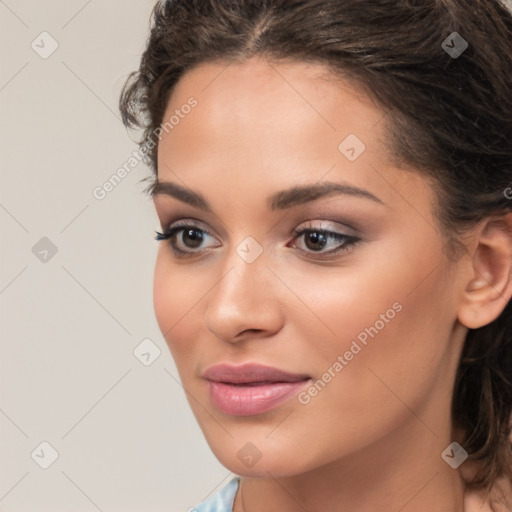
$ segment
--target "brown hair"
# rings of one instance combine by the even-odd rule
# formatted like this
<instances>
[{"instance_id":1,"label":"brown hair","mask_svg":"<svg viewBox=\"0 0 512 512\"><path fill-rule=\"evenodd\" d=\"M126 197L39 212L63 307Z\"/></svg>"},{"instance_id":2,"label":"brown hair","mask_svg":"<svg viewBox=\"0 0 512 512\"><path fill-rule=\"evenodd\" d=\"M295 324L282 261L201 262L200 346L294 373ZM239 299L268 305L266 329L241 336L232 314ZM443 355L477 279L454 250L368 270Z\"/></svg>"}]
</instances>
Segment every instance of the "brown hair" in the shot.
<instances>
[{"instance_id":1,"label":"brown hair","mask_svg":"<svg viewBox=\"0 0 512 512\"><path fill-rule=\"evenodd\" d=\"M157 144L154 140L154 131L162 122L169 96L179 79L191 68L207 61L241 62L251 56L260 55L270 60L287 59L323 63L336 75L359 85L382 107L390 134L389 147L397 166L411 166L428 176L436 188L438 203L436 212L452 256L461 251L460 237L464 231L489 216L512 211L512 35L512 15L499 0L170 0L158 2L153 9L150 35L137 72L130 73L120 97L120 108L125 126L145 128L140 149L150 148L148 162L156 176ZM465 432L464 447L481 468L467 485L490 488L500 476L512 481L511 419L512 403L512 301L509 301L501 315L489 325L468 332L455 382L452 409L453 422ZM460 55L450 53L450 48L463 49L464 40L468 45Z\"/></svg>"}]
</instances>

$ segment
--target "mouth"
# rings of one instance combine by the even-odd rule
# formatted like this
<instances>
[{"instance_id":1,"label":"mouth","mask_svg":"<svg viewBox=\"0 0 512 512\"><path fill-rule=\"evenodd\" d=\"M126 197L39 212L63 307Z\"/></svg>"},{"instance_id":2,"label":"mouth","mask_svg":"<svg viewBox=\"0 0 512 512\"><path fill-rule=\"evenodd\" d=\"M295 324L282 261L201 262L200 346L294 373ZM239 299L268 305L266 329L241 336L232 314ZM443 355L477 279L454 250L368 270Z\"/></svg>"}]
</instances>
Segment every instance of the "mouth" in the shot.
<instances>
[{"instance_id":1,"label":"mouth","mask_svg":"<svg viewBox=\"0 0 512 512\"><path fill-rule=\"evenodd\" d=\"M277 381L260 381L256 382L245 382L241 383L227 382L221 382L219 383L227 384L232 386L241 387L250 387L261 386L271 384L277 384L281 383L282 382ZM286 383L286 381L283 381L282 383Z\"/></svg>"},{"instance_id":2,"label":"mouth","mask_svg":"<svg viewBox=\"0 0 512 512\"><path fill-rule=\"evenodd\" d=\"M232 366L223 364L211 367L202 375L208 382L209 393L212 403L223 413L236 416L247 416L261 414L277 407L295 395L311 381L311 377L303 374L295 374L271 367L254 364L247 364L240 366Z\"/></svg>"}]
</instances>

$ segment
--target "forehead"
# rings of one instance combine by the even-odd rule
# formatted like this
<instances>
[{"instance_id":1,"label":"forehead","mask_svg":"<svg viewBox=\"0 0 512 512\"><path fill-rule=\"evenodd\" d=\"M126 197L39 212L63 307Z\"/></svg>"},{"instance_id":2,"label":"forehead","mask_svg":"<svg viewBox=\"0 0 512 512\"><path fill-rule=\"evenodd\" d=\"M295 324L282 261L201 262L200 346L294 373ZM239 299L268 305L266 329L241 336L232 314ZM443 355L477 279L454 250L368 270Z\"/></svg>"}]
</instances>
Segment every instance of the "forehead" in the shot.
<instances>
[{"instance_id":1,"label":"forehead","mask_svg":"<svg viewBox=\"0 0 512 512\"><path fill-rule=\"evenodd\" d=\"M339 79L325 66L319 63L309 63L294 61L269 62L261 57L254 57L239 63L220 61L204 63L186 72L177 83L169 100L166 114L171 114L173 110L186 102L192 94L198 99L200 107L199 111L203 114L217 115L217 122L227 121L223 114L230 112L229 120L236 120L245 114L252 114L256 129L261 121L280 119L284 121L300 115L323 121L325 127L335 131L344 127L346 121L351 118L352 126L356 124L355 114L360 118L368 118L375 123L382 117L382 113L369 97L362 93L360 86L353 82Z\"/></svg>"},{"instance_id":2,"label":"forehead","mask_svg":"<svg viewBox=\"0 0 512 512\"><path fill-rule=\"evenodd\" d=\"M159 149L159 157L170 158L176 164L184 158L200 158L208 147L209 158L244 156L243 160L260 161L263 166L270 152L273 162L294 157L298 162L307 155L309 159L331 160L339 158L339 144L350 134L355 135L371 153L378 150L380 159L386 155L381 143L383 114L370 99L348 83L335 78L323 64L295 62L270 63L260 58L254 58L240 63L215 62L203 64L185 73L172 93L163 117L163 122L180 113L192 97L198 104L187 114L181 113L180 120L168 134L164 134Z\"/></svg>"},{"instance_id":3,"label":"forehead","mask_svg":"<svg viewBox=\"0 0 512 512\"><path fill-rule=\"evenodd\" d=\"M324 65L294 62L270 63L261 59L251 59L242 63L219 62L202 64L184 74L169 99L163 122L173 116L177 122L168 133L163 133L158 149L158 180L173 181L213 199L214 206L232 204L240 212L261 207L261 197L269 197L273 192L293 186L325 180L346 182L369 191L389 204L397 204L414 189L415 200L426 216L432 204L432 193L423 176L395 168L390 157L384 113L373 101L350 83L334 77ZM192 108L184 108L192 98L196 105ZM410 209L411 205L403 204L405 210Z\"/></svg>"}]
</instances>

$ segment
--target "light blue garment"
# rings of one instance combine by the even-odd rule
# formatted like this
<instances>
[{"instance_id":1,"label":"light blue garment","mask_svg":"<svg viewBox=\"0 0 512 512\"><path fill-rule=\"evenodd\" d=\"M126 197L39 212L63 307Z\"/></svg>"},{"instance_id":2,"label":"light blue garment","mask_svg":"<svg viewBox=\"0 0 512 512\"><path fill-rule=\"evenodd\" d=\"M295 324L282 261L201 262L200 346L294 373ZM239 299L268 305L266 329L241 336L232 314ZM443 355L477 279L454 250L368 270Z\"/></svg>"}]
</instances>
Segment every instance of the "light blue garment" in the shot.
<instances>
[{"instance_id":1,"label":"light blue garment","mask_svg":"<svg viewBox=\"0 0 512 512\"><path fill-rule=\"evenodd\" d=\"M235 476L221 489L217 493L193 508L192 508L190 512L232 512L235 496L239 487L240 477Z\"/></svg>"}]
</instances>

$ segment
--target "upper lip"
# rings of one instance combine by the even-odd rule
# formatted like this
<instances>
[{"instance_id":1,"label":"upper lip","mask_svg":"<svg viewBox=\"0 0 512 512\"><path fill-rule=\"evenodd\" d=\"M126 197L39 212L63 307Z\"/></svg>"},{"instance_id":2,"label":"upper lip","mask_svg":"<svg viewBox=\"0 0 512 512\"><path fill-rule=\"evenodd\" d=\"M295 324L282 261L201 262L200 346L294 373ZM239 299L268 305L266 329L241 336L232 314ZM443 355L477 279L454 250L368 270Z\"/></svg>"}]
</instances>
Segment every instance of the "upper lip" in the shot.
<instances>
[{"instance_id":1,"label":"upper lip","mask_svg":"<svg viewBox=\"0 0 512 512\"><path fill-rule=\"evenodd\" d=\"M218 382L239 384L242 383L268 382L295 382L305 380L311 378L307 375L303 374L295 374L276 368L253 363L246 363L246 364L235 366L227 364L220 364L209 367L203 374L202 377L208 380Z\"/></svg>"}]
</instances>

